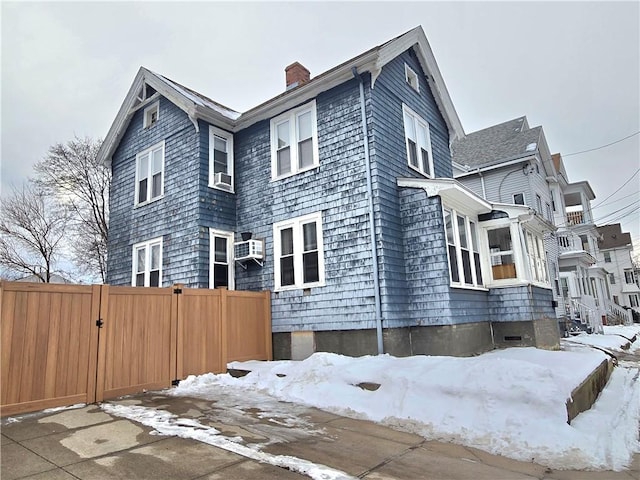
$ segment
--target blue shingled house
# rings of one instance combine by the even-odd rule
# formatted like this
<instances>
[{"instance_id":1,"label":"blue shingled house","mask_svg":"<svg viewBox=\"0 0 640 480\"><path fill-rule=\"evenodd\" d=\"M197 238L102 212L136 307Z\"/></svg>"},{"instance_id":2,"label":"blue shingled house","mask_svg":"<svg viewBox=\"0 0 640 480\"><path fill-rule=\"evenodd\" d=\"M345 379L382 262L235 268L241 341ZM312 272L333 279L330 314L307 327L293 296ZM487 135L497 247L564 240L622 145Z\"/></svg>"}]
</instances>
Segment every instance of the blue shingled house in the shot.
<instances>
[{"instance_id":1,"label":"blue shingled house","mask_svg":"<svg viewBox=\"0 0 640 480\"><path fill-rule=\"evenodd\" d=\"M554 226L527 206L488 202L453 179L450 143L465 134L422 28L418 27L314 77L297 61L286 69L286 91L246 112L238 113L172 80L141 67L100 150L99 156L112 166L108 272L108 284L165 287L180 282L189 287L271 290L274 358L302 358L318 350L352 355L373 354L383 351L397 355L424 354L470 355L503 345L532 345L554 348L559 344L550 284L531 270L531 256L546 264L539 249L529 250Z\"/></svg>"}]
</instances>

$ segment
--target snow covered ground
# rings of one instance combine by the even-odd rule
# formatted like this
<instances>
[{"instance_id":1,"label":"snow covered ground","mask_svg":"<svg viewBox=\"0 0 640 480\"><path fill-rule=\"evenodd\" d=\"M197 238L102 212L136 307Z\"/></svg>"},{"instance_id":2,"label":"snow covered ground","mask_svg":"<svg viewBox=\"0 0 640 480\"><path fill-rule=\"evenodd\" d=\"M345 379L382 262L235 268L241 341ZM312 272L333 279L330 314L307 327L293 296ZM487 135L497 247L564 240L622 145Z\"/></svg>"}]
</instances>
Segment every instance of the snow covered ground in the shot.
<instances>
[{"instance_id":1,"label":"snow covered ground","mask_svg":"<svg viewBox=\"0 0 640 480\"><path fill-rule=\"evenodd\" d=\"M639 452L640 392L639 371L638 367L616 368L606 388L592 409L581 414L568 426L565 404L572 391L607 356L600 351L581 345L574 345L563 351L554 352L529 348L498 350L473 358L422 356L398 358L387 355L353 358L327 353L317 353L303 361L251 362L234 362L228 367L253 371L243 378L210 374L185 379L170 394L206 398L208 392L224 387L238 391L246 398L256 395L267 395L285 401L313 406L347 416L372 420L433 439L455 442L519 460L536 462L557 469L592 469L621 470L630 463L634 452ZM375 391L356 386L364 382L381 385Z\"/></svg>"},{"instance_id":2,"label":"snow covered ground","mask_svg":"<svg viewBox=\"0 0 640 480\"><path fill-rule=\"evenodd\" d=\"M615 351L622 351L624 346L636 335L640 338L640 325L637 324L629 326L604 326L604 334L589 334L583 333L576 336L572 336L562 340L564 342L585 344ZM636 351L640 346L640 341L635 341L630 351Z\"/></svg>"}]
</instances>

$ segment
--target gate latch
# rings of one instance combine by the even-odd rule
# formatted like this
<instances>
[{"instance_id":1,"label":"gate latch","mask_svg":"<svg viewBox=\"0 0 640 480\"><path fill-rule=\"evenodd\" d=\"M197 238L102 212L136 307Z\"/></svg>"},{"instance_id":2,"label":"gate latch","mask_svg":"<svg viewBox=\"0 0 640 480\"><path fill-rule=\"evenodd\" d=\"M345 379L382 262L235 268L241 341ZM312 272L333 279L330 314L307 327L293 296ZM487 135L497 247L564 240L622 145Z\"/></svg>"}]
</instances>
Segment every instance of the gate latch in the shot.
<instances>
[{"instance_id":1,"label":"gate latch","mask_svg":"<svg viewBox=\"0 0 640 480\"><path fill-rule=\"evenodd\" d=\"M97 321L96 319L96 325L98 328L102 328L104 323L102 319L98 319Z\"/></svg>"}]
</instances>

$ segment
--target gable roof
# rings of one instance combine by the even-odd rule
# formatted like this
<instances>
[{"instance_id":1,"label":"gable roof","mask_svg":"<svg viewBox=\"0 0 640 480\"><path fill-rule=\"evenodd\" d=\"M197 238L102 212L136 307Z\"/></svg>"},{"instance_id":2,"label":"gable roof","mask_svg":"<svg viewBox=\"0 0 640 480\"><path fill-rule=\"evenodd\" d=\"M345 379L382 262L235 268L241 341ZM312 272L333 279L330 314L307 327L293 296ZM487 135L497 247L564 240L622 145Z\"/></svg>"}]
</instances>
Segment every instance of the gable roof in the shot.
<instances>
[{"instance_id":1,"label":"gable roof","mask_svg":"<svg viewBox=\"0 0 640 480\"><path fill-rule=\"evenodd\" d=\"M464 131L422 27L417 27L383 44L369 50L315 77L305 84L289 90L243 113L237 112L168 78L141 67L138 72L98 153L98 157L101 161L110 162L111 157L125 132L134 113L152 100L140 99L140 92L148 85L161 95L165 97L185 112L199 131L198 118L230 131L237 131L259 121L270 118L353 78L356 73L371 72L372 88L383 67L399 55L410 48L414 50L424 72L439 109L447 125L451 139L464 137Z\"/></svg>"},{"instance_id":2,"label":"gable roof","mask_svg":"<svg viewBox=\"0 0 640 480\"><path fill-rule=\"evenodd\" d=\"M527 158L535 155L543 138L541 125L530 129L526 116L524 116L468 134L462 138L454 139L452 143L452 153L453 161L460 165L463 169L468 170L492 166L515 160Z\"/></svg>"}]
</instances>

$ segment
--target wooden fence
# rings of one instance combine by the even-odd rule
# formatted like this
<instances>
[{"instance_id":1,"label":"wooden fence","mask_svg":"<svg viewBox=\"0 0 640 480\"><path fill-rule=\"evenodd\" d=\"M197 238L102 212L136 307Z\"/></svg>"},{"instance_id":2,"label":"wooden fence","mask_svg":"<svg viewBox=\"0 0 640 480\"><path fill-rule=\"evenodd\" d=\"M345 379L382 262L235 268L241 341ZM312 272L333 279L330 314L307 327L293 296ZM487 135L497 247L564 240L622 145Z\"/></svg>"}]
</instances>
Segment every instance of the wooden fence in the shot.
<instances>
[{"instance_id":1,"label":"wooden fence","mask_svg":"<svg viewBox=\"0 0 640 480\"><path fill-rule=\"evenodd\" d=\"M0 331L1 343L0 412L2 416L77 403L91 403L145 390L169 387L173 381L195 374L225 372L227 362L237 360L272 360L270 301L270 293L199 289L120 287L101 285L87 286L0 282Z\"/></svg>"}]
</instances>

